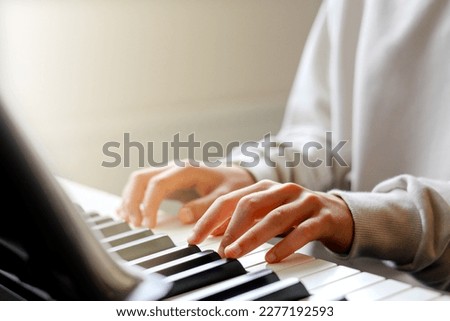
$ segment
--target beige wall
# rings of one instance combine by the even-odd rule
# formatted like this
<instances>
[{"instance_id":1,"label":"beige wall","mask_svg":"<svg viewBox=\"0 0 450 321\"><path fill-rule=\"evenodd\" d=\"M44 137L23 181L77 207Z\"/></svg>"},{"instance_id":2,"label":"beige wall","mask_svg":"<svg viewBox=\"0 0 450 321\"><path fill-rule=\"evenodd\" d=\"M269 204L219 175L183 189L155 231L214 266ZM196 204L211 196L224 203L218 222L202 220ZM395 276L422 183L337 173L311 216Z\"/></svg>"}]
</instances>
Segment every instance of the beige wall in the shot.
<instances>
[{"instance_id":1,"label":"beige wall","mask_svg":"<svg viewBox=\"0 0 450 321\"><path fill-rule=\"evenodd\" d=\"M235 140L259 139L266 132L278 129L305 39L319 5L319 0L148 0L97 0L75 1L47 0L0 0L0 91L2 100L14 108L35 135L39 148L46 158L52 162L56 174L119 194L128 175L137 163L131 168L103 168L101 162L108 159L102 152L102 145L109 141L121 142L124 133L130 133L132 139L143 142L152 141L158 148L163 140L168 141L179 131L184 138L191 132L202 142L215 140L223 144Z\"/></svg>"}]
</instances>

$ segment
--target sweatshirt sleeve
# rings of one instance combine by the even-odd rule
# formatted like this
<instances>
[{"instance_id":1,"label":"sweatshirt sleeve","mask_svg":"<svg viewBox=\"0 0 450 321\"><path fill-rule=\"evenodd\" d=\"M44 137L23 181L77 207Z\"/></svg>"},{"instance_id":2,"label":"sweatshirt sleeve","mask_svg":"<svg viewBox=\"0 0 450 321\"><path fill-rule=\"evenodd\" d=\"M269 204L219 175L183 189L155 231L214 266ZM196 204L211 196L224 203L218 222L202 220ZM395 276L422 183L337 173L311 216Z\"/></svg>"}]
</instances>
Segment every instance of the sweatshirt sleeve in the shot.
<instances>
[{"instance_id":1,"label":"sweatshirt sleeve","mask_svg":"<svg viewBox=\"0 0 450 321\"><path fill-rule=\"evenodd\" d=\"M256 147L238 150L232 154L233 163L245 168L254 176L256 180L269 179L280 182L294 182L311 189L326 191L332 187L345 188L341 182L341 180L349 170L349 159L345 159L345 153L340 154L340 163L335 166L330 166L327 156L330 149L336 148L336 144L331 141L331 120L329 78L330 46L329 28L327 20L327 7L324 3L318 13L309 35L287 105L281 130L275 135L270 137L271 148L264 148L262 140ZM351 146L343 146L344 149Z\"/></svg>"},{"instance_id":2,"label":"sweatshirt sleeve","mask_svg":"<svg viewBox=\"0 0 450 321\"><path fill-rule=\"evenodd\" d=\"M450 290L450 203L450 182L419 178L408 175L402 175L380 183L370 192L349 192L334 190L330 192L344 198L354 218L354 238L352 246L347 258L362 257L372 257L393 262L397 268L408 272L427 285L445 290Z\"/></svg>"}]
</instances>

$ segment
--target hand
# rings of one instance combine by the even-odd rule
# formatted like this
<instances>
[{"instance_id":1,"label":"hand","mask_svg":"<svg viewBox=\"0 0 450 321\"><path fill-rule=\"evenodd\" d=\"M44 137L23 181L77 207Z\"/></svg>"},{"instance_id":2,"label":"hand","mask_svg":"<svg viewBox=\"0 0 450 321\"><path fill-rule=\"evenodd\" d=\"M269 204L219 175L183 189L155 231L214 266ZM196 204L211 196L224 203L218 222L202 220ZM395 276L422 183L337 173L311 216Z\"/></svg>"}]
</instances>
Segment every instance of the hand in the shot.
<instances>
[{"instance_id":1,"label":"hand","mask_svg":"<svg viewBox=\"0 0 450 321\"><path fill-rule=\"evenodd\" d=\"M143 225L153 228L157 223L157 213L163 199L173 199L186 202L179 212L179 219L185 223L193 223L199 219L216 198L231 191L253 184L255 179L244 169L235 167L209 167L203 166L195 167L186 162L186 167L181 167L173 164L166 167L142 169L135 172L131 175L123 191L122 203L117 211L117 215L136 226ZM192 194L196 197L192 201Z\"/></svg>"},{"instance_id":2,"label":"hand","mask_svg":"<svg viewBox=\"0 0 450 321\"><path fill-rule=\"evenodd\" d=\"M353 239L353 220L349 209L342 199L332 194L313 192L293 183L282 184L266 180L222 196L217 199L196 224L191 235L187 241L192 244L197 244L201 242L212 232L230 220L226 229L218 251L224 257L237 258L249 252L277 235L290 231L288 235L267 252L266 261L273 263L280 261L312 240L319 240L330 249L339 253L343 253L349 250Z\"/></svg>"}]
</instances>

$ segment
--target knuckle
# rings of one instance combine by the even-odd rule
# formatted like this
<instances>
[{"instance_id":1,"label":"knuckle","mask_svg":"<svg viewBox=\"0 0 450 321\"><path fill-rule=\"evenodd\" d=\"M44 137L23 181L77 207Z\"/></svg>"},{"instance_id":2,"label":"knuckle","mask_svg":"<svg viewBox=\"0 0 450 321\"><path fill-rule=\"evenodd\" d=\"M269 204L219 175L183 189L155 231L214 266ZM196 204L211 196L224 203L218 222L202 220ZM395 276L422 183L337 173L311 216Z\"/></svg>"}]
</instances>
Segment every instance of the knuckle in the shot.
<instances>
[{"instance_id":1,"label":"knuckle","mask_svg":"<svg viewBox=\"0 0 450 321\"><path fill-rule=\"evenodd\" d=\"M148 184L148 188L152 190L154 190L160 187L161 186L165 185L166 181L167 183L167 178L164 176L160 175L156 175L149 180Z\"/></svg>"},{"instance_id":2,"label":"knuckle","mask_svg":"<svg viewBox=\"0 0 450 321\"><path fill-rule=\"evenodd\" d=\"M285 183L284 185L283 183L283 188L286 193L293 194L297 194L301 193L304 189L299 185L294 183Z\"/></svg>"},{"instance_id":3,"label":"knuckle","mask_svg":"<svg viewBox=\"0 0 450 321\"><path fill-rule=\"evenodd\" d=\"M308 193L308 194L305 199L305 201L312 205L312 206L316 207L320 207L322 203L321 197L318 195L314 193Z\"/></svg>"},{"instance_id":4,"label":"knuckle","mask_svg":"<svg viewBox=\"0 0 450 321\"><path fill-rule=\"evenodd\" d=\"M246 195L239 200L237 206L237 210L245 212L247 212L255 208L258 202L252 195Z\"/></svg>"},{"instance_id":5,"label":"knuckle","mask_svg":"<svg viewBox=\"0 0 450 321\"><path fill-rule=\"evenodd\" d=\"M280 242L280 243L277 247L277 249L281 250L282 252L287 254L288 255L294 252L298 249L298 246L293 242L286 241L284 242Z\"/></svg>"},{"instance_id":6,"label":"knuckle","mask_svg":"<svg viewBox=\"0 0 450 321\"><path fill-rule=\"evenodd\" d=\"M260 181L257 184L263 188L268 188L276 184L277 184L277 183L268 179L264 179Z\"/></svg>"},{"instance_id":7,"label":"knuckle","mask_svg":"<svg viewBox=\"0 0 450 321\"><path fill-rule=\"evenodd\" d=\"M228 230L226 230L223 234L222 240L221 242L221 246L224 247L225 247L231 244L236 238L234 234Z\"/></svg>"},{"instance_id":8,"label":"knuckle","mask_svg":"<svg viewBox=\"0 0 450 321\"><path fill-rule=\"evenodd\" d=\"M220 208L226 207L230 205L233 201L231 197L226 194L224 195L222 195L215 199L214 204Z\"/></svg>"},{"instance_id":9,"label":"knuckle","mask_svg":"<svg viewBox=\"0 0 450 321\"><path fill-rule=\"evenodd\" d=\"M333 224L335 217L334 219L334 215L332 211L328 209L322 209L320 212L320 217L321 225L325 226L329 226Z\"/></svg>"},{"instance_id":10,"label":"knuckle","mask_svg":"<svg viewBox=\"0 0 450 321\"><path fill-rule=\"evenodd\" d=\"M273 210L266 216L266 221L267 225L281 232L281 231L285 231L291 227L291 226L293 226L288 223L285 223L290 220L285 218L288 213L279 208L277 208Z\"/></svg>"},{"instance_id":11,"label":"knuckle","mask_svg":"<svg viewBox=\"0 0 450 321\"><path fill-rule=\"evenodd\" d=\"M311 240L314 238L315 232L315 225L313 224L304 224L302 225L301 226L301 233L304 239Z\"/></svg>"},{"instance_id":12,"label":"knuckle","mask_svg":"<svg viewBox=\"0 0 450 321\"><path fill-rule=\"evenodd\" d=\"M246 236L246 243L249 244L258 244L260 243L260 239L259 234L252 231L249 231Z\"/></svg>"},{"instance_id":13,"label":"knuckle","mask_svg":"<svg viewBox=\"0 0 450 321\"><path fill-rule=\"evenodd\" d=\"M272 224L282 221L283 219L284 214L285 214L283 210L279 208L275 208L277 209L272 210L269 215L268 218Z\"/></svg>"}]
</instances>

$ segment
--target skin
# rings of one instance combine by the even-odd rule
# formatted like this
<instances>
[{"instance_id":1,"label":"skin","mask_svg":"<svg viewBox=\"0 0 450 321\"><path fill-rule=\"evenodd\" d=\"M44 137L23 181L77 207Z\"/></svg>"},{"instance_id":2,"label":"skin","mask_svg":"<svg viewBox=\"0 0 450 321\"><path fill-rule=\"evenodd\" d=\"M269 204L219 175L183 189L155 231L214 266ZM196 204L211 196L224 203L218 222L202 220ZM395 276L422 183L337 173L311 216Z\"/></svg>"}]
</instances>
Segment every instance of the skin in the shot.
<instances>
[{"instance_id":1,"label":"skin","mask_svg":"<svg viewBox=\"0 0 450 321\"><path fill-rule=\"evenodd\" d=\"M277 235L288 234L267 252L266 261L270 263L279 262L310 241L318 240L331 250L338 253L348 252L352 244L354 224L349 208L341 198L332 194L312 191L293 183L281 183L265 180L255 183L253 178L245 169L234 167L180 167L170 165L163 168L154 168L139 170L132 174L123 192L122 203L116 214L136 226L143 225L152 228L157 225L157 210L164 199L173 199L185 202L178 214L180 220L185 223L196 223L187 241L191 244L199 244L210 235L223 235L218 251L222 257L239 258Z\"/></svg>"}]
</instances>

